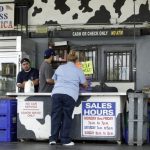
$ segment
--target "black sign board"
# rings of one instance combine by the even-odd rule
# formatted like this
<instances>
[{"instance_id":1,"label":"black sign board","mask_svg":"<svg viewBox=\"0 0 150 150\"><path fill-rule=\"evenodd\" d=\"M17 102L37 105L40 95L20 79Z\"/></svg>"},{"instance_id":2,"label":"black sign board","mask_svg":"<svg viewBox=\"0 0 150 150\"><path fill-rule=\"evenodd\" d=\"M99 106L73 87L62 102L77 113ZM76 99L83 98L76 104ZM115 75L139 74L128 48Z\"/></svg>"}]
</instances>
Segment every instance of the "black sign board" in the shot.
<instances>
[{"instance_id":1,"label":"black sign board","mask_svg":"<svg viewBox=\"0 0 150 150\"><path fill-rule=\"evenodd\" d=\"M75 37L116 37L131 36L139 36L140 34L140 30L138 29L133 30L135 29L105 29L93 30L89 30L83 29L85 30L65 30L57 31L53 31L53 37L55 38L60 37L58 38L62 37L60 38Z\"/></svg>"}]
</instances>

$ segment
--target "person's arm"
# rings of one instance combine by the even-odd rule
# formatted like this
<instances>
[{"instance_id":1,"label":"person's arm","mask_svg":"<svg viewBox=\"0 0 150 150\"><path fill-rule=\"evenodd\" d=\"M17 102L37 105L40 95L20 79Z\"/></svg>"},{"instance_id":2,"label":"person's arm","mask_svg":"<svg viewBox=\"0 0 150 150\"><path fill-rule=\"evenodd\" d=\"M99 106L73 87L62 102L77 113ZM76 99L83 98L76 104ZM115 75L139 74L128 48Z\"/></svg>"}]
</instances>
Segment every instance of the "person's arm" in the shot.
<instances>
[{"instance_id":1,"label":"person's arm","mask_svg":"<svg viewBox=\"0 0 150 150\"><path fill-rule=\"evenodd\" d=\"M54 85L57 81L57 74L59 67L55 70L55 71L52 77L52 79L54 83Z\"/></svg>"},{"instance_id":2,"label":"person's arm","mask_svg":"<svg viewBox=\"0 0 150 150\"><path fill-rule=\"evenodd\" d=\"M32 80L32 81L34 85L35 86L39 84L39 79L34 79L36 80Z\"/></svg>"},{"instance_id":3,"label":"person's arm","mask_svg":"<svg viewBox=\"0 0 150 150\"><path fill-rule=\"evenodd\" d=\"M20 88L24 88L25 84L26 81L25 81L21 83L17 83L17 87Z\"/></svg>"},{"instance_id":4,"label":"person's arm","mask_svg":"<svg viewBox=\"0 0 150 150\"><path fill-rule=\"evenodd\" d=\"M46 79L46 82L49 84L54 84L54 80L52 79Z\"/></svg>"},{"instance_id":5,"label":"person's arm","mask_svg":"<svg viewBox=\"0 0 150 150\"><path fill-rule=\"evenodd\" d=\"M82 87L87 88L88 86L88 82L86 80L82 85L81 83Z\"/></svg>"},{"instance_id":6,"label":"person's arm","mask_svg":"<svg viewBox=\"0 0 150 150\"><path fill-rule=\"evenodd\" d=\"M53 81L52 77L54 73L52 67L53 66L48 65L47 67L46 65L45 73L46 83L52 85L54 84L54 79Z\"/></svg>"},{"instance_id":7,"label":"person's arm","mask_svg":"<svg viewBox=\"0 0 150 150\"><path fill-rule=\"evenodd\" d=\"M21 83L17 83L17 87L20 88L24 88L25 84L27 81L25 81ZM34 85L38 85L39 83L39 79L34 79L36 80L32 80L32 81Z\"/></svg>"},{"instance_id":8,"label":"person's arm","mask_svg":"<svg viewBox=\"0 0 150 150\"><path fill-rule=\"evenodd\" d=\"M20 71L17 76L17 84L16 84L18 88L19 88L23 89L25 84L25 80L23 83L22 75Z\"/></svg>"},{"instance_id":9,"label":"person's arm","mask_svg":"<svg viewBox=\"0 0 150 150\"><path fill-rule=\"evenodd\" d=\"M82 70L80 70L80 84L83 88L87 88L88 87L88 83L84 74Z\"/></svg>"},{"instance_id":10,"label":"person's arm","mask_svg":"<svg viewBox=\"0 0 150 150\"><path fill-rule=\"evenodd\" d=\"M34 76L32 81L34 85L34 86L39 85L39 70L35 69L34 70Z\"/></svg>"}]
</instances>

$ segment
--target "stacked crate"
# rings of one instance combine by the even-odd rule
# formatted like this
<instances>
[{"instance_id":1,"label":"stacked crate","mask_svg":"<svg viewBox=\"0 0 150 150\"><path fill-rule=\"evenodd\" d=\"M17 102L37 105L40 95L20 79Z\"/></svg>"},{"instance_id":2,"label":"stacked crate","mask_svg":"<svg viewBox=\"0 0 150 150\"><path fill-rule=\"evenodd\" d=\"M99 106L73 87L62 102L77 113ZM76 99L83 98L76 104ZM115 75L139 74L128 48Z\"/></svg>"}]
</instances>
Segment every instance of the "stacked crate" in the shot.
<instances>
[{"instance_id":1,"label":"stacked crate","mask_svg":"<svg viewBox=\"0 0 150 150\"><path fill-rule=\"evenodd\" d=\"M148 97L148 109L147 107L148 111L147 109L148 113L148 132L147 139L147 143L150 143L150 99Z\"/></svg>"},{"instance_id":2,"label":"stacked crate","mask_svg":"<svg viewBox=\"0 0 150 150\"><path fill-rule=\"evenodd\" d=\"M137 144L138 145L142 145L145 141L146 143L147 137L147 131L148 127L147 116L147 100L144 98L143 93L129 93L128 95L129 99L129 103L128 107L129 111L128 128L128 144L131 145Z\"/></svg>"},{"instance_id":3,"label":"stacked crate","mask_svg":"<svg viewBox=\"0 0 150 150\"><path fill-rule=\"evenodd\" d=\"M17 139L17 103L16 99L0 99L0 142L5 142L16 141Z\"/></svg>"}]
</instances>

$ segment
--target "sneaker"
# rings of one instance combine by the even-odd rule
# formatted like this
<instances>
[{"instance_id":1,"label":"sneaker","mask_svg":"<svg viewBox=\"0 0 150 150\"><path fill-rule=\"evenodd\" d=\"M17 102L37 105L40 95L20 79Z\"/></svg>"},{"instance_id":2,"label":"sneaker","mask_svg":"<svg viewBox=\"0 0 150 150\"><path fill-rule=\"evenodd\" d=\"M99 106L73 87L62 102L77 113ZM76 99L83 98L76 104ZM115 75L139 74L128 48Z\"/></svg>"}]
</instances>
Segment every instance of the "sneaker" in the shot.
<instances>
[{"instance_id":1,"label":"sneaker","mask_svg":"<svg viewBox=\"0 0 150 150\"><path fill-rule=\"evenodd\" d=\"M56 141L50 141L49 144L52 145L56 145Z\"/></svg>"},{"instance_id":2,"label":"sneaker","mask_svg":"<svg viewBox=\"0 0 150 150\"><path fill-rule=\"evenodd\" d=\"M74 146L76 144L73 142L69 142L71 143L63 144L65 146Z\"/></svg>"}]
</instances>

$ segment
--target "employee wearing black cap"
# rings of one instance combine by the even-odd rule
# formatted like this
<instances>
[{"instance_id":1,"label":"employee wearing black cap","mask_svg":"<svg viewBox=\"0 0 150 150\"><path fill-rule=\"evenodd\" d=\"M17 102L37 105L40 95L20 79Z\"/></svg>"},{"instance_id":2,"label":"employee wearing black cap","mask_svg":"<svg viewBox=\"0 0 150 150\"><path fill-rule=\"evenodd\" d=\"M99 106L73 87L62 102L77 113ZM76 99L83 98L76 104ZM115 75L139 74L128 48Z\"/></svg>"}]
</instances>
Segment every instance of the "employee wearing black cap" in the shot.
<instances>
[{"instance_id":1,"label":"employee wearing black cap","mask_svg":"<svg viewBox=\"0 0 150 150\"><path fill-rule=\"evenodd\" d=\"M35 92L38 92L39 78L39 71L37 69L33 68L31 68L30 64L30 60L27 58L23 58L21 61L22 71L19 72L17 78L17 87L19 88L19 92L24 92L25 81L26 82L29 80L33 81Z\"/></svg>"},{"instance_id":2,"label":"employee wearing black cap","mask_svg":"<svg viewBox=\"0 0 150 150\"><path fill-rule=\"evenodd\" d=\"M40 67L39 74L39 92L43 92L41 93L45 92L45 93L47 92L51 92L53 88L54 80L52 80L52 77L54 73L51 63L52 63L53 57L55 54L55 53L53 49L49 47L49 49L45 50L44 53L44 60L41 65Z\"/></svg>"}]
</instances>

